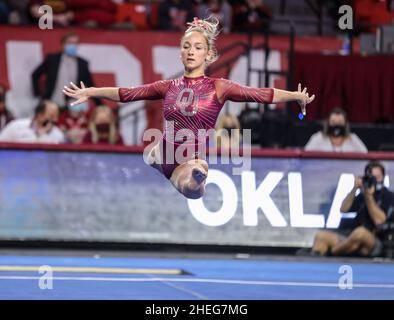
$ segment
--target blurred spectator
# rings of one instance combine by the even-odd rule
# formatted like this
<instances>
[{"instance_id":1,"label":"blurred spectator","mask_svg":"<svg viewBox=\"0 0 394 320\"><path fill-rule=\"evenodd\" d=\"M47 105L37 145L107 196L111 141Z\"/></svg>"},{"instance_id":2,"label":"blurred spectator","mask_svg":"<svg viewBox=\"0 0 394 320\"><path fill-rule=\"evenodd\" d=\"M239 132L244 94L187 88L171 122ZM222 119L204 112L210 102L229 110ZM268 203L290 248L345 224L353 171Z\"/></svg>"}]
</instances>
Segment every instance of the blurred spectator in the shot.
<instances>
[{"instance_id":1,"label":"blurred spectator","mask_svg":"<svg viewBox=\"0 0 394 320\"><path fill-rule=\"evenodd\" d=\"M217 18L224 33L228 33L231 31L232 15L232 11L231 7L226 0L206 0L199 6L198 13L198 18L206 18L211 15Z\"/></svg>"},{"instance_id":2,"label":"blurred spectator","mask_svg":"<svg viewBox=\"0 0 394 320\"><path fill-rule=\"evenodd\" d=\"M76 25L88 27L110 27L115 21L115 16L117 8L116 4L110 0L30 0L30 5L29 10L31 15L34 19L38 20L42 14L39 13L39 7L43 5L48 5L52 7L53 13L53 20L55 24L64 27L72 25Z\"/></svg>"},{"instance_id":3,"label":"blurred spectator","mask_svg":"<svg viewBox=\"0 0 394 320\"><path fill-rule=\"evenodd\" d=\"M10 9L9 9L8 5L5 0L0 0L0 24L7 24L8 22L8 17L10 13Z\"/></svg>"},{"instance_id":4,"label":"blurred spectator","mask_svg":"<svg viewBox=\"0 0 394 320\"><path fill-rule=\"evenodd\" d=\"M11 121L14 119L14 118L11 112L7 109L6 104L6 89L4 86L0 85L0 131Z\"/></svg>"},{"instance_id":5,"label":"blurred spectator","mask_svg":"<svg viewBox=\"0 0 394 320\"><path fill-rule=\"evenodd\" d=\"M216 135L215 137L216 147L221 148L226 148L239 147L241 141L240 124L238 120L234 115L230 114L226 114L220 119L216 129Z\"/></svg>"},{"instance_id":6,"label":"blurred spectator","mask_svg":"<svg viewBox=\"0 0 394 320\"><path fill-rule=\"evenodd\" d=\"M251 136L250 141L251 145L258 146L261 142L261 130L262 114L260 110L252 107L249 103L245 103L240 114L239 115L239 119L242 130L249 130Z\"/></svg>"},{"instance_id":7,"label":"blurred spectator","mask_svg":"<svg viewBox=\"0 0 394 320\"><path fill-rule=\"evenodd\" d=\"M69 105L68 108L61 113L59 119L59 127L64 133L66 138L66 142L76 144L82 143L83 139L88 131L88 111L89 107L88 102L84 102L76 105Z\"/></svg>"},{"instance_id":8,"label":"blurred spectator","mask_svg":"<svg viewBox=\"0 0 394 320\"><path fill-rule=\"evenodd\" d=\"M324 125L323 131L320 131L312 135L304 149L308 151L349 152L360 152L365 153L369 151L359 137L355 134L350 132L350 127L346 112L340 108L335 108L330 113Z\"/></svg>"},{"instance_id":9,"label":"blurred spectator","mask_svg":"<svg viewBox=\"0 0 394 320\"><path fill-rule=\"evenodd\" d=\"M42 99L49 99L57 103L62 109L66 107L69 98L64 95L62 91L65 85L71 82L79 85L82 80L87 87L94 86L89 68L88 62L77 55L79 40L78 35L72 32L68 32L62 37L63 52L61 53L48 54L44 61L36 68L32 74L32 80L34 96L38 96ZM41 81L43 76L45 76L45 80L43 90L41 87Z\"/></svg>"},{"instance_id":10,"label":"blurred spectator","mask_svg":"<svg viewBox=\"0 0 394 320\"><path fill-rule=\"evenodd\" d=\"M7 0L6 2L8 3L10 12L8 19L9 24L18 25L24 24L28 24L30 22L27 14L28 8L29 0Z\"/></svg>"},{"instance_id":11,"label":"blurred spectator","mask_svg":"<svg viewBox=\"0 0 394 320\"><path fill-rule=\"evenodd\" d=\"M158 21L158 17L159 1L157 0L155 1L127 1L127 3L119 3L117 7L116 22L114 27L120 29L150 30L157 28Z\"/></svg>"},{"instance_id":12,"label":"blurred spectator","mask_svg":"<svg viewBox=\"0 0 394 320\"><path fill-rule=\"evenodd\" d=\"M383 250L383 246L381 241L377 236L377 227L382 225L388 221L393 221L394 215L394 193L388 190L383 184L385 173L385 168L379 161L371 161L366 165L363 177L356 177L353 188L343 201L340 209L342 213L352 212L356 212L356 216L351 219L347 218L343 218L338 229L330 231L326 230L321 230L315 235L313 247L308 255L316 256L329 254L334 255L343 255L356 254L375 257L381 255ZM298 254L307 254L306 250L300 250ZM356 196L358 189L362 191Z\"/></svg>"},{"instance_id":13,"label":"blurred spectator","mask_svg":"<svg viewBox=\"0 0 394 320\"><path fill-rule=\"evenodd\" d=\"M71 21L72 15L72 11L67 7L66 0L58 0L60 1L52 0L47 1L45 0L30 0L28 9L30 16L36 24L40 18L44 13L39 13L39 8L44 5L48 5L52 8L53 16L53 22L55 26L69 26Z\"/></svg>"},{"instance_id":14,"label":"blurred spectator","mask_svg":"<svg viewBox=\"0 0 394 320\"><path fill-rule=\"evenodd\" d=\"M242 3L238 4L235 4L233 8L233 31L240 32L261 32L269 28L269 20L272 15L271 11L264 5L263 0L246 0L242 1L236 1Z\"/></svg>"},{"instance_id":15,"label":"blurred spectator","mask_svg":"<svg viewBox=\"0 0 394 320\"><path fill-rule=\"evenodd\" d=\"M0 133L0 141L28 143L64 143L64 136L60 129L56 125L58 118L59 110L57 104L48 100L44 100L39 103L35 110L33 118L17 119L10 122Z\"/></svg>"},{"instance_id":16,"label":"blurred spectator","mask_svg":"<svg viewBox=\"0 0 394 320\"><path fill-rule=\"evenodd\" d=\"M358 0L354 2L353 7L355 14L354 18L357 26L361 32L376 32L377 25L392 24L394 23L393 1L391 0L384 1L380 0Z\"/></svg>"},{"instance_id":17,"label":"blurred spectator","mask_svg":"<svg viewBox=\"0 0 394 320\"><path fill-rule=\"evenodd\" d=\"M191 2L186 0L165 0L160 4L159 11L159 29L164 30L172 30L177 31L186 29L186 23L193 20L193 11Z\"/></svg>"},{"instance_id":18,"label":"blurred spectator","mask_svg":"<svg viewBox=\"0 0 394 320\"><path fill-rule=\"evenodd\" d=\"M83 140L83 143L90 144L103 144L124 145L123 140L119 133L117 129L116 120L115 116L112 110L107 106L103 105L98 107L94 109L91 115L88 128L89 130L86 134Z\"/></svg>"}]
</instances>

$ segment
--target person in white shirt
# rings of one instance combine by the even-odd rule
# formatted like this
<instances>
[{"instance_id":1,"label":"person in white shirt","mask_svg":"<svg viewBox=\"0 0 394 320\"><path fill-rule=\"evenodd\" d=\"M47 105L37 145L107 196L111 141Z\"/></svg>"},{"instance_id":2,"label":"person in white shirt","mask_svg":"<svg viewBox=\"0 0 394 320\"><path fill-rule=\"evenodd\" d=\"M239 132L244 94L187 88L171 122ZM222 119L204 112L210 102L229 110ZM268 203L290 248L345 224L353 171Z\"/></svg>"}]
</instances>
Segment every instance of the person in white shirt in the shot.
<instances>
[{"instance_id":1,"label":"person in white shirt","mask_svg":"<svg viewBox=\"0 0 394 320\"><path fill-rule=\"evenodd\" d=\"M0 133L0 141L5 142L34 143L42 143L55 144L64 143L65 139L63 133L56 125L59 114L59 109L56 103L48 100L44 100L39 103L35 110L34 117L32 118L17 119L12 121L7 125L4 128Z\"/></svg>"},{"instance_id":2,"label":"person in white shirt","mask_svg":"<svg viewBox=\"0 0 394 320\"><path fill-rule=\"evenodd\" d=\"M356 134L350 132L350 128L346 112L340 108L334 108L330 113L326 122L325 122L323 130L313 134L304 148L305 151L343 152L354 152L367 153L368 151L366 146Z\"/></svg>"}]
</instances>

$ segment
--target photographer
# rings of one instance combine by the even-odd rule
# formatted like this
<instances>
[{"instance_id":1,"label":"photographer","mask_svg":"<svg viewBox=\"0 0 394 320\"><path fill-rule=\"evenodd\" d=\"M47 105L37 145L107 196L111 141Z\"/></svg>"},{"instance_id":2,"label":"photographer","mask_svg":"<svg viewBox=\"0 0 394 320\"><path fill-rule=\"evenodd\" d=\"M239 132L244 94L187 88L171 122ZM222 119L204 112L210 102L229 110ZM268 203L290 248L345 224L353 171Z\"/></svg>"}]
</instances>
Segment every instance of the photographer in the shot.
<instances>
[{"instance_id":1,"label":"photographer","mask_svg":"<svg viewBox=\"0 0 394 320\"><path fill-rule=\"evenodd\" d=\"M382 241L376 236L377 226L385 223L387 219L392 219L394 214L394 194L383 185L385 174L385 169L381 163L377 161L370 161L365 168L365 173L363 177L357 177L353 188L343 201L340 209L342 213L349 212L357 212L356 217L350 221L343 218L337 231L320 231L316 234L312 251L312 255L325 255L329 253L334 256L355 254L365 256L377 256L381 255L383 248ZM356 196L356 190L361 189L360 194Z\"/></svg>"}]
</instances>

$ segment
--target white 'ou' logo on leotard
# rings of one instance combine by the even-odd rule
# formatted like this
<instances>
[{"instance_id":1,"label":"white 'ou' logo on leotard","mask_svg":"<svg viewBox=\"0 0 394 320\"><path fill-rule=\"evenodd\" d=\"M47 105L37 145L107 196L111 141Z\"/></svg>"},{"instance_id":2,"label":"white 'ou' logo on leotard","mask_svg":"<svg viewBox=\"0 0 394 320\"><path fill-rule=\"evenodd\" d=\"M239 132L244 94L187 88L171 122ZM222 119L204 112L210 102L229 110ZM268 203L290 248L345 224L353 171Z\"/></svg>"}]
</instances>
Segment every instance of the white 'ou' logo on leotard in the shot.
<instances>
[{"instance_id":1,"label":"white 'ou' logo on leotard","mask_svg":"<svg viewBox=\"0 0 394 320\"><path fill-rule=\"evenodd\" d=\"M198 97L194 95L194 91L190 88L184 88L178 95L176 100L176 104L180 109L182 113L183 114L187 116L192 116L196 114L198 110L197 104L198 98Z\"/></svg>"}]
</instances>

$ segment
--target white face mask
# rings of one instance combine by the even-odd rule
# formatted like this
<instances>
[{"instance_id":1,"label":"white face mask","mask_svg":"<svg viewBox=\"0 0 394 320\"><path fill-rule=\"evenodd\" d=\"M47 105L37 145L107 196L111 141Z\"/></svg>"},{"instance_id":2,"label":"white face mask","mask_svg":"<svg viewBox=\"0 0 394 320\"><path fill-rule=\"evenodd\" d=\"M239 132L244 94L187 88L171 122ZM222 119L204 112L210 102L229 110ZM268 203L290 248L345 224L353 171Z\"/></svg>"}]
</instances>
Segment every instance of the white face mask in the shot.
<instances>
[{"instance_id":1,"label":"white face mask","mask_svg":"<svg viewBox=\"0 0 394 320\"><path fill-rule=\"evenodd\" d=\"M78 113L80 112L84 112L88 110L89 106L87 102L84 102L79 104L73 105L70 104L68 107L70 111L73 111Z\"/></svg>"}]
</instances>

